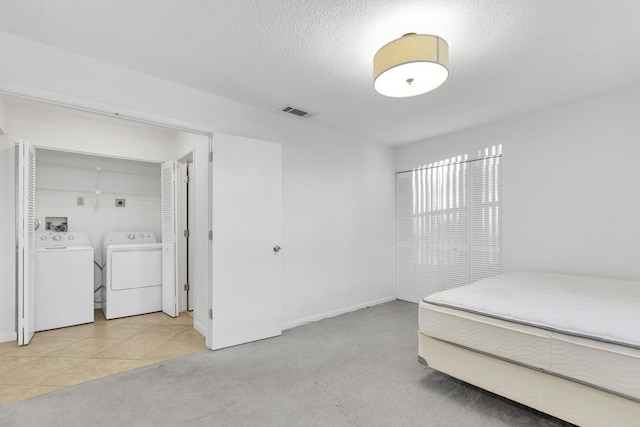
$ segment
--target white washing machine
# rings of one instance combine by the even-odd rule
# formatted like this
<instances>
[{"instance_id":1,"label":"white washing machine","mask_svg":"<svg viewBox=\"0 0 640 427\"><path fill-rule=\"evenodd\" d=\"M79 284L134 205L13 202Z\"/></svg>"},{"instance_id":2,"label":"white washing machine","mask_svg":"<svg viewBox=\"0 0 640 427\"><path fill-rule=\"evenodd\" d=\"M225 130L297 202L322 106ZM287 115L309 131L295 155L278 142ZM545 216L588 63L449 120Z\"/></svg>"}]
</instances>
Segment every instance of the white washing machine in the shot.
<instances>
[{"instance_id":1,"label":"white washing machine","mask_svg":"<svg viewBox=\"0 0 640 427\"><path fill-rule=\"evenodd\" d=\"M162 244L157 241L153 232L145 231L127 231L125 232L110 232L105 234L103 244L103 283L105 288L103 305L102 309L106 319L110 319L147 313L161 311L162 307Z\"/></svg>"},{"instance_id":2,"label":"white washing machine","mask_svg":"<svg viewBox=\"0 0 640 427\"><path fill-rule=\"evenodd\" d=\"M39 331L93 322L94 318L94 251L87 234L78 232L55 232L50 231L36 233L35 250L35 308L35 321L34 330Z\"/></svg>"}]
</instances>

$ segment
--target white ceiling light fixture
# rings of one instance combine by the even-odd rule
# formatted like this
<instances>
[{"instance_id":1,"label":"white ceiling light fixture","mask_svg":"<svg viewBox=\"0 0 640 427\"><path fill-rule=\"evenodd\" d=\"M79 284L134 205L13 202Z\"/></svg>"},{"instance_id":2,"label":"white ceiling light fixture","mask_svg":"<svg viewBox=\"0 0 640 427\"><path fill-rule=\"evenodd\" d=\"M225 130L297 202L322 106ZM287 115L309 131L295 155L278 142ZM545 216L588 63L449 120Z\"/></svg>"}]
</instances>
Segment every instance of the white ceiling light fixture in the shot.
<instances>
[{"instance_id":1,"label":"white ceiling light fixture","mask_svg":"<svg viewBox=\"0 0 640 427\"><path fill-rule=\"evenodd\" d=\"M409 33L381 47L373 58L374 78L374 88L380 94L391 97L407 97L419 95L432 91L442 85L448 79L448 43L439 36L413 33Z\"/></svg>"}]
</instances>

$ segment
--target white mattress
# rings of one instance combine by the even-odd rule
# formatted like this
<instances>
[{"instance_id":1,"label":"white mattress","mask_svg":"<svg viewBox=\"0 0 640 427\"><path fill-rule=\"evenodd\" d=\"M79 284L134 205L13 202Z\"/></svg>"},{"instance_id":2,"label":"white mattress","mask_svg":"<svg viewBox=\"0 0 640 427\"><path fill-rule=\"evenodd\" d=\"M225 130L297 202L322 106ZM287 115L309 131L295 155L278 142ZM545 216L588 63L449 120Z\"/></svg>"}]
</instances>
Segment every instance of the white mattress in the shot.
<instances>
[{"instance_id":1,"label":"white mattress","mask_svg":"<svg viewBox=\"0 0 640 427\"><path fill-rule=\"evenodd\" d=\"M453 307L535 326L572 335L581 336L640 348L640 282L600 278L533 272L512 272L484 280L465 286L434 294L424 299L426 302Z\"/></svg>"},{"instance_id":2,"label":"white mattress","mask_svg":"<svg viewBox=\"0 0 640 427\"><path fill-rule=\"evenodd\" d=\"M499 276L472 284L431 295L421 303L419 319L420 333L529 367L542 370L640 401L640 283L605 279L530 272L517 272Z\"/></svg>"}]
</instances>

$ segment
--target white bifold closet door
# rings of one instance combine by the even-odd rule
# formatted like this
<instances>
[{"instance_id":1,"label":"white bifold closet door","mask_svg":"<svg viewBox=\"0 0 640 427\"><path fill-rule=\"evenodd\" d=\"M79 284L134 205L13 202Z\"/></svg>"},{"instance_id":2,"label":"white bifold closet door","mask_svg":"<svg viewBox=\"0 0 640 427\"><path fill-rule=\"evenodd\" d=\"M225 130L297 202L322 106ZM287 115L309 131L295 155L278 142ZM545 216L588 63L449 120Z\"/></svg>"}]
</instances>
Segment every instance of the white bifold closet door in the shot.
<instances>
[{"instance_id":1,"label":"white bifold closet door","mask_svg":"<svg viewBox=\"0 0 640 427\"><path fill-rule=\"evenodd\" d=\"M408 301L417 301L417 252L418 254L416 237L418 228L417 205L417 201L415 197L414 182L416 178L414 173L402 173L397 175L396 189L397 201L397 276L397 298Z\"/></svg>"},{"instance_id":2,"label":"white bifold closet door","mask_svg":"<svg viewBox=\"0 0 640 427\"><path fill-rule=\"evenodd\" d=\"M501 272L501 242L500 157L491 157L478 160L439 165L397 174L397 299L418 302L424 297L436 292L464 285Z\"/></svg>"},{"instance_id":3,"label":"white bifold closet door","mask_svg":"<svg viewBox=\"0 0 640 427\"><path fill-rule=\"evenodd\" d=\"M416 185L415 190L417 201L417 212L418 228L416 238L418 245L417 286L416 301L428 294L440 290L442 258L441 246L442 242L442 235L441 230L443 221L440 212L442 208L442 192L440 187L443 177L442 171L433 168L419 171L416 175Z\"/></svg>"},{"instance_id":4,"label":"white bifold closet door","mask_svg":"<svg viewBox=\"0 0 640 427\"><path fill-rule=\"evenodd\" d=\"M18 345L28 344L33 336L35 324L35 172L35 163L36 157L35 148L27 141L21 139L17 146L18 154L18 166L16 172L18 185L17 218L18 243L17 254L17 274L18 324L17 331Z\"/></svg>"},{"instance_id":5,"label":"white bifold closet door","mask_svg":"<svg viewBox=\"0 0 640 427\"><path fill-rule=\"evenodd\" d=\"M501 243L502 243L501 222L501 157L493 157L474 162L470 164L471 177L470 181L471 199L470 219L471 229L471 260L470 281L473 282L499 274L502 270Z\"/></svg>"},{"instance_id":6,"label":"white bifold closet door","mask_svg":"<svg viewBox=\"0 0 640 427\"><path fill-rule=\"evenodd\" d=\"M441 215L442 225L441 230L442 246L442 283L444 289L450 289L469 283L469 230L468 163L458 163L442 167L443 178L442 193L442 206Z\"/></svg>"},{"instance_id":7,"label":"white bifold closet door","mask_svg":"<svg viewBox=\"0 0 640 427\"><path fill-rule=\"evenodd\" d=\"M162 184L161 193L162 219L162 302L163 312L172 317L178 316L178 287L176 246L177 242L176 235L177 231L176 192L176 173L177 165L175 161L170 161L162 164L161 171L161 180Z\"/></svg>"}]
</instances>

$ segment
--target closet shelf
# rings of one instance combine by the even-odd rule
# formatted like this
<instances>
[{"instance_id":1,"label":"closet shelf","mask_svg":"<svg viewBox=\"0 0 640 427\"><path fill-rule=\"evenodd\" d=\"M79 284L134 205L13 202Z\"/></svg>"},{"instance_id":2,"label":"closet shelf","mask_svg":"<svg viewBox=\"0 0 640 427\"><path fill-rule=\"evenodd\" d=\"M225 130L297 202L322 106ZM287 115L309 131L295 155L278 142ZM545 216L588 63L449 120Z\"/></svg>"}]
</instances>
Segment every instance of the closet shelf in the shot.
<instances>
[{"instance_id":1,"label":"closet shelf","mask_svg":"<svg viewBox=\"0 0 640 427\"><path fill-rule=\"evenodd\" d=\"M89 190L71 189L61 189L41 187L36 187L36 192L47 193L51 194L82 195L86 197L93 196L97 196L96 191ZM110 196L133 197L149 198L158 199L161 197L160 194L141 193L121 192L115 192L101 191L99 195L102 196Z\"/></svg>"},{"instance_id":2,"label":"closet shelf","mask_svg":"<svg viewBox=\"0 0 640 427\"><path fill-rule=\"evenodd\" d=\"M121 174L139 176L148 177L146 176L155 177L159 177L160 173L159 165L154 165L152 166L144 166L145 171L141 172L140 170L132 171L124 167L97 166L100 167L100 172L110 174ZM78 171L76 170L96 171L96 166L90 165L73 164L73 165L64 164L59 162L51 161L42 161L38 160L38 167L46 166L47 167Z\"/></svg>"}]
</instances>

